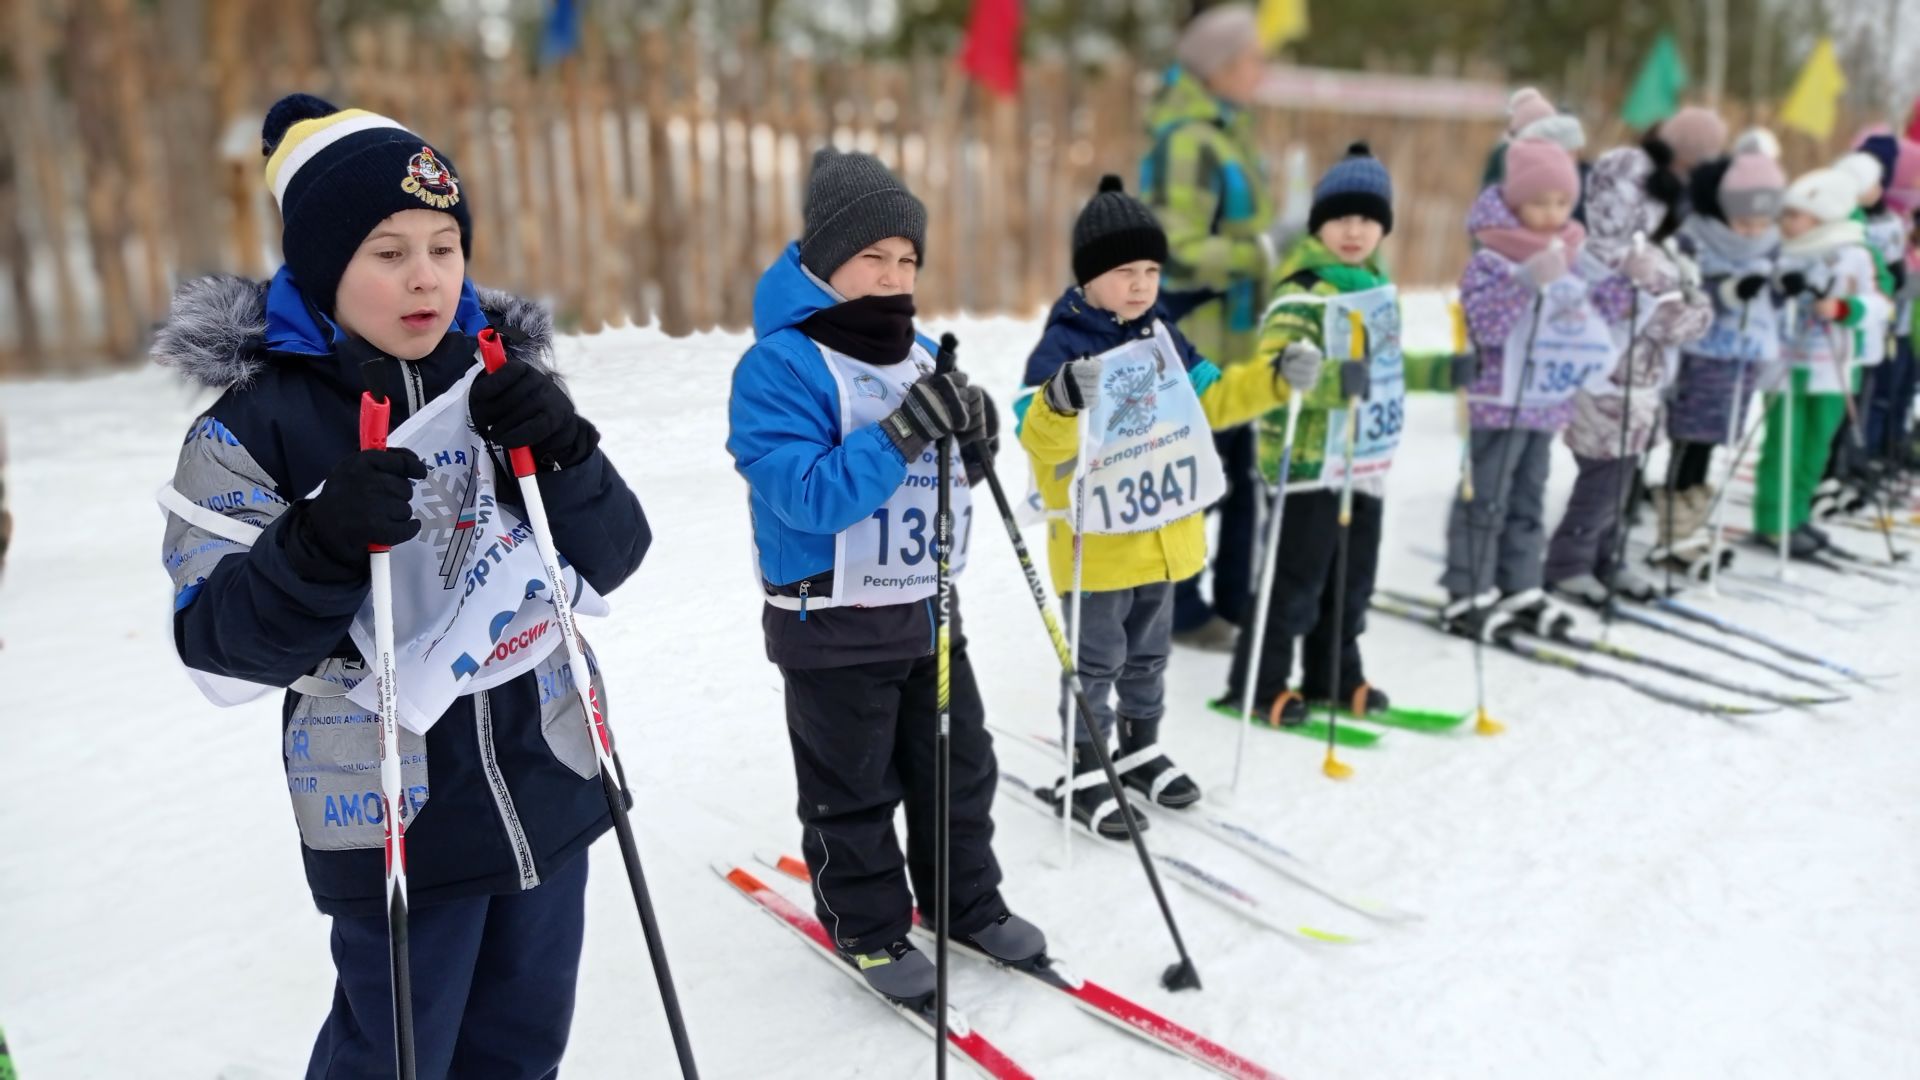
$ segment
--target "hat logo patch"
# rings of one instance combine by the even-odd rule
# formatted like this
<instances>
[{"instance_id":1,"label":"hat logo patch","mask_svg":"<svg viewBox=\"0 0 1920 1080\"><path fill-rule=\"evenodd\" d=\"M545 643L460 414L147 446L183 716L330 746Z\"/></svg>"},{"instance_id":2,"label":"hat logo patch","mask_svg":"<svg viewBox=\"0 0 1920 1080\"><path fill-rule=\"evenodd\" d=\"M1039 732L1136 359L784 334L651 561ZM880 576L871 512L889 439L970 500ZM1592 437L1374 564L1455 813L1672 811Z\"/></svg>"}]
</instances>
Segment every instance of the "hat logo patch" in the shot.
<instances>
[{"instance_id":1,"label":"hat logo patch","mask_svg":"<svg viewBox=\"0 0 1920 1080\"><path fill-rule=\"evenodd\" d=\"M408 164L407 175L401 182L401 188L435 209L447 210L460 202L459 181L449 167L445 166L430 147L423 146L420 152L413 155Z\"/></svg>"}]
</instances>

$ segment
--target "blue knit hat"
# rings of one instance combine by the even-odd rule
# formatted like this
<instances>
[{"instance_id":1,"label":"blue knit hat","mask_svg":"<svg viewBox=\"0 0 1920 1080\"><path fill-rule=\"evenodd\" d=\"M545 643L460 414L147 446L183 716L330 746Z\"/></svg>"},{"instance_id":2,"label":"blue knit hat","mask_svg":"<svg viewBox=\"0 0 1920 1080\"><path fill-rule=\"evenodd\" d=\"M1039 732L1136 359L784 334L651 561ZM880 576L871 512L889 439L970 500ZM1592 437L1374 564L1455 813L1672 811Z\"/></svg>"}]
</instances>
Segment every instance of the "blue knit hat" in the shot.
<instances>
[{"instance_id":1,"label":"blue knit hat","mask_svg":"<svg viewBox=\"0 0 1920 1080\"><path fill-rule=\"evenodd\" d=\"M323 311L331 314L340 277L362 242L382 220L404 209L434 209L450 215L458 225L463 253L471 256L471 219L463 188L452 161L396 121L364 110L339 108L307 94L291 94L272 105L263 123L262 152L266 158L265 179L281 210L283 258L302 292Z\"/></svg>"},{"instance_id":2,"label":"blue knit hat","mask_svg":"<svg viewBox=\"0 0 1920 1080\"><path fill-rule=\"evenodd\" d=\"M1358 141L1349 147L1347 156L1329 168L1315 187L1308 225L1309 233L1316 233L1328 221L1352 215L1358 215L1380 222L1385 233L1392 233L1393 221L1391 179L1383 164L1373 156L1367 143Z\"/></svg>"}]
</instances>

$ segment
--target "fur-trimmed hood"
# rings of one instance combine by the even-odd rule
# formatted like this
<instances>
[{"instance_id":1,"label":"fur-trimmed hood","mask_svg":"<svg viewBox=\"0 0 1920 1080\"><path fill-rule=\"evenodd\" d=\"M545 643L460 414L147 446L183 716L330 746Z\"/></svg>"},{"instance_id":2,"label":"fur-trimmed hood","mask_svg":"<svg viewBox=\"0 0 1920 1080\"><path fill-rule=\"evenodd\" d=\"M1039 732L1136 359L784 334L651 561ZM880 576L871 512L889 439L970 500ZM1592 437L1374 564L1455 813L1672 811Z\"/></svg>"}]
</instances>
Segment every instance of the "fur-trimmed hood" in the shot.
<instances>
[{"instance_id":1,"label":"fur-trimmed hood","mask_svg":"<svg viewBox=\"0 0 1920 1080\"><path fill-rule=\"evenodd\" d=\"M290 278L264 282L227 274L214 274L186 281L175 292L165 321L157 328L149 354L153 361L192 381L220 390L248 385L281 354L323 354L331 351L330 326L323 330L302 307L270 318L270 307L284 298L282 287L292 293ZM543 304L503 291L467 284L459 306L470 318L464 321L456 311L455 328L477 332L477 327L468 326L474 313L502 333L510 359L551 371L552 315Z\"/></svg>"}]
</instances>

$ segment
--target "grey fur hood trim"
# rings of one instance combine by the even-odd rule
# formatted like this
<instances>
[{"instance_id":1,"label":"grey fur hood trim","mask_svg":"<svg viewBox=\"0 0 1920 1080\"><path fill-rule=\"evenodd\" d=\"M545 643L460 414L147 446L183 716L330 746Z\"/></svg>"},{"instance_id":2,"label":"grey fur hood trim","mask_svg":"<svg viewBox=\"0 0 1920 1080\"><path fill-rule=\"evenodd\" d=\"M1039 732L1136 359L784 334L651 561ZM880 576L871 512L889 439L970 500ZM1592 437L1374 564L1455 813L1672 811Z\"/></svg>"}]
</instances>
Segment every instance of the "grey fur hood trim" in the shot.
<instances>
[{"instance_id":1,"label":"grey fur hood trim","mask_svg":"<svg viewBox=\"0 0 1920 1080\"><path fill-rule=\"evenodd\" d=\"M213 274L184 282L174 294L167 317L157 329L149 354L155 363L174 370L187 379L217 389L246 386L273 362L265 348L267 283L229 274ZM551 371L552 315L543 304L511 293L475 286L481 307L489 322L504 334L510 359Z\"/></svg>"}]
</instances>

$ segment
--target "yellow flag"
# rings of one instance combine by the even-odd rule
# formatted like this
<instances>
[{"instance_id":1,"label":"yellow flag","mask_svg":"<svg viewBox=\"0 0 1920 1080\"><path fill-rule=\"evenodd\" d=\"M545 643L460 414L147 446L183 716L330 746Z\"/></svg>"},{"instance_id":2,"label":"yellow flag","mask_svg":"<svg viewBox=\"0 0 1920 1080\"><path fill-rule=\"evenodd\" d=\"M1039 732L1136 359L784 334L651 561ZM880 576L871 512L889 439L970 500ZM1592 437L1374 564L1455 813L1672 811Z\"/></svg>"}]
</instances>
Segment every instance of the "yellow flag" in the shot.
<instances>
[{"instance_id":1,"label":"yellow flag","mask_svg":"<svg viewBox=\"0 0 1920 1080\"><path fill-rule=\"evenodd\" d=\"M1304 36L1309 30L1307 0L1260 0L1258 11L1259 34L1264 47L1272 49Z\"/></svg>"},{"instance_id":2,"label":"yellow flag","mask_svg":"<svg viewBox=\"0 0 1920 1080\"><path fill-rule=\"evenodd\" d=\"M1779 113L1778 121L1781 125L1802 131L1818 139L1826 139L1831 133L1836 122L1838 101L1847 88L1846 79L1835 57L1831 39L1822 37L1798 75Z\"/></svg>"}]
</instances>

